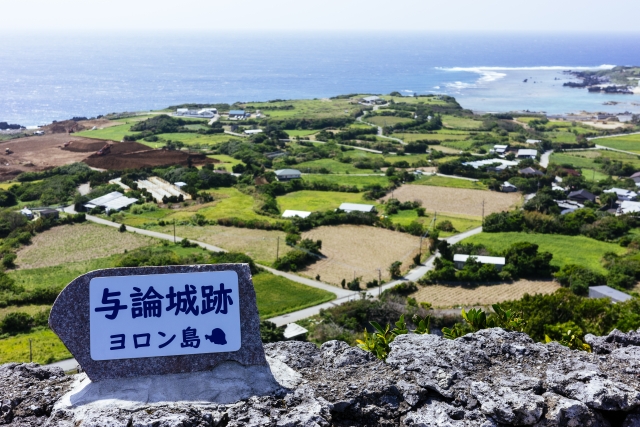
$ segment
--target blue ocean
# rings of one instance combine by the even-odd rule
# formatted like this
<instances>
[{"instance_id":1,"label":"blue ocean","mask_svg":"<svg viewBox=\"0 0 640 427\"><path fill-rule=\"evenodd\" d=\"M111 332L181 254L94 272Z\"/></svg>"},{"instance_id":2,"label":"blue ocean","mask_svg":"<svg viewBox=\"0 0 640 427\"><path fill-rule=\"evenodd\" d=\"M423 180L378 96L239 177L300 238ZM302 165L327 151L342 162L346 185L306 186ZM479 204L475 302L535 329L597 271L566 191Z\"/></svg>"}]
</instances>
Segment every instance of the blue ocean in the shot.
<instances>
[{"instance_id":1,"label":"blue ocean","mask_svg":"<svg viewBox=\"0 0 640 427\"><path fill-rule=\"evenodd\" d=\"M0 120L31 126L78 116L93 116L114 112L151 110L187 102L208 103L303 98L321 98L350 93L386 93L398 91L408 95L436 93L454 95L465 108L486 112L526 110L559 114L585 111L640 112L640 95L609 95L588 93L585 89L563 88L562 83L573 78L562 71L618 65L640 65L640 34L596 34L420 33L209 33L127 33L3 34L0 52ZM603 105L614 100L618 105Z\"/></svg>"}]
</instances>

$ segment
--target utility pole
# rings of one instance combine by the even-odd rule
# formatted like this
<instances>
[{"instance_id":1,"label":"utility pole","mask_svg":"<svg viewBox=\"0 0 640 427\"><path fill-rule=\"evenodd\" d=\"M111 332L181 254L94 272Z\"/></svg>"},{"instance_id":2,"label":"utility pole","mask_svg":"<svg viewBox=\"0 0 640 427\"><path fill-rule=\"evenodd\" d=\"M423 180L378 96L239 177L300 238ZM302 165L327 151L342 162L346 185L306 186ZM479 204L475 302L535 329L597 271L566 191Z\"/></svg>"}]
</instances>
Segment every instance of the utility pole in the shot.
<instances>
[{"instance_id":1,"label":"utility pole","mask_svg":"<svg viewBox=\"0 0 640 427\"><path fill-rule=\"evenodd\" d=\"M279 235L277 238L277 254L276 259L279 260Z\"/></svg>"},{"instance_id":2,"label":"utility pole","mask_svg":"<svg viewBox=\"0 0 640 427\"><path fill-rule=\"evenodd\" d=\"M482 205L482 223L480 224L484 225L485 208L485 201L483 198Z\"/></svg>"},{"instance_id":3,"label":"utility pole","mask_svg":"<svg viewBox=\"0 0 640 427\"><path fill-rule=\"evenodd\" d=\"M30 362L31 364L33 360L32 359L32 340L33 339L29 338L29 352Z\"/></svg>"},{"instance_id":4,"label":"utility pole","mask_svg":"<svg viewBox=\"0 0 640 427\"><path fill-rule=\"evenodd\" d=\"M379 277L378 285L379 289L379 296L378 294L379 298L381 295L381 288L382 284L381 279L381 269L378 269Z\"/></svg>"},{"instance_id":5,"label":"utility pole","mask_svg":"<svg viewBox=\"0 0 640 427\"><path fill-rule=\"evenodd\" d=\"M176 223L175 218L173 222L174 240L174 245L176 242Z\"/></svg>"}]
</instances>

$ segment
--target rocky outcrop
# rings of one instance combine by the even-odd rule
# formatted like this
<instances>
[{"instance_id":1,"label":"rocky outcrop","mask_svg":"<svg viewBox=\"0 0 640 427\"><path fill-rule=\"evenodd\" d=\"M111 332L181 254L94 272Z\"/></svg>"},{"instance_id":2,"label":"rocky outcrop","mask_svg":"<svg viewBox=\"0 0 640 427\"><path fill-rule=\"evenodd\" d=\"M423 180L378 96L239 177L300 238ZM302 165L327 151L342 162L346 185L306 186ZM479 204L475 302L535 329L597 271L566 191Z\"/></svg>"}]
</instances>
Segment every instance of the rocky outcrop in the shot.
<instances>
[{"instance_id":1,"label":"rocky outcrop","mask_svg":"<svg viewBox=\"0 0 640 427\"><path fill-rule=\"evenodd\" d=\"M524 334L496 329L481 331L452 341L433 335L407 335L396 338L386 363L378 360L368 353L339 341L328 342L319 348L310 343L284 342L266 345L266 352L272 366L282 362L298 374L286 386L261 396L256 396L230 404L172 402L142 404L137 409L127 408L115 402L100 409L63 408L57 403L72 381L58 370L30 365L11 364L0 367L2 414L4 422L19 425L86 426L96 425L151 426L480 426L527 425L541 427L551 426L626 427L640 426L640 334L613 332L607 337L587 337L595 353L574 351L554 343L546 345L534 342Z\"/></svg>"}]
</instances>

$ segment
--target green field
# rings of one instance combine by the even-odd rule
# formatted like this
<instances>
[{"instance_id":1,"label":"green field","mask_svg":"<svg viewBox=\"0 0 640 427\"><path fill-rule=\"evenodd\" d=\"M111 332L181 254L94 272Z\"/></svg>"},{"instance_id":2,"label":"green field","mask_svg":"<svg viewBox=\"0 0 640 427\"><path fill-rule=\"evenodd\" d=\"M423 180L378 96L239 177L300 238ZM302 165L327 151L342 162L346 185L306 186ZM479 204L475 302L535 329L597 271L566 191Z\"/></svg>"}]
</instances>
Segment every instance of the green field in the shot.
<instances>
[{"instance_id":1,"label":"green field","mask_svg":"<svg viewBox=\"0 0 640 427\"><path fill-rule=\"evenodd\" d=\"M361 106L353 103L348 99L337 99L333 100L327 99L316 99L312 100L290 100L275 102L252 102L245 105L254 107L270 118L280 119L287 118L320 118L337 117L351 115L361 108ZM291 105L295 108L284 110L270 110L264 108L288 106Z\"/></svg>"},{"instance_id":2,"label":"green field","mask_svg":"<svg viewBox=\"0 0 640 427\"><path fill-rule=\"evenodd\" d=\"M584 176L589 181L594 179L598 181L602 179L606 179L608 175L602 172L602 163L598 163L593 160L600 158L608 158L612 160L632 164L635 168L640 168L640 159L636 156L628 154L611 151L599 150L586 150L582 151L576 151L560 153L553 152L550 158L550 163L561 164L570 164L577 168L581 168Z\"/></svg>"},{"instance_id":3,"label":"green field","mask_svg":"<svg viewBox=\"0 0 640 427\"><path fill-rule=\"evenodd\" d=\"M393 116L366 116L363 120L366 122L374 124L377 126L393 126L399 123L412 123L414 120L410 118L406 118Z\"/></svg>"},{"instance_id":4,"label":"green field","mask_svg":"<svg viewBox=\"0 0 640 427\"><path fill-rule=\"evenodd\" d=\"M349 175L327 174L311 174L309 175L304 175L302 180L309 182L328 182L343 185L356 186L361 189L366 186L375 185L380 185L386 188L389 184L389 179L385 176L359 176Z\"/></svg>"},{"instance_id":5,"label":"green field","mask_svg":"<svg viewBox=\"0 0 640 427\"><path fill-rule=\"evenodd\" d=\"M364 200L362 193L352 193L321 191L309 191L305 190L286 194L286 195L277 197L277 201L281 211L288 210L315 211L323 211L331 209L335 209L339 207L341 203L359 203L373 205L378 205L375 201Z\"/></svg>"},{"instance_id":6,"label":"green field","mask_svg":"<svg viewBox=\"0 0 640 427\"><path fill-rule=\"evenodd\" d=\"M593 140L595 144L612 148L621 150L628 151L640 154L640 134L635 134L633 135L628 135L612 138L605 138Z\"/></svg>"},{"instance_id":7,"label":"green field","mask_svg":"<svg viewBox=\"0 0 640 427\"><path fill-rule=\"evenodd\" d=\"M416 180L413 184L427 185L432 186L444 187L459 188L473 189L486 190L488 187L479 181L472 181L464 179L445 177L434 175L427 175L429 176L424 176Z\"/></svg>"},{"instance_id":8,"label":"green field","mask_svg":"<svg viewBox=\"0 0 640 427\"><path fill-rule=\"evenodd\" d=\"M458 140L456 141L465 140L470 134L454 133L447 133L449 134L437 133L424 134L416 133L394 133L390 136L401 139L407 143L416 141L420 140L443 141Z\"/></svg>"},{"instance_id":9,"label":"green field","mask_svg":"<svg viewBox=\"0 0 640 427\"><path fill-rule=\"evenodd\" d=\"M449 128L471 130L478 130L482 128L484 122L464 117L460 117L448 115L443 115L442 119L444 126Z\"/></svg>"},{"instance_id":10,"label":"green field","mask_svg":"<svg viewBox=\"0 0 640 427\"><path fill-rule=\"evenodd\" d=\"M477 217L449 214L445 215L438 213L434 227L444 221L450 221L455 229L455 232L440 232L440 237L446 237L481 226L481 219ZM418 217L416 210L404 210L392 215L388 216L392 221L392 222L406 226L415 221L421 222L425 227L429 228L432 224L434 213L428 213L423 217Z\"/></svg>"},{"instance_id":11,"label":"green field","mask_svg":"<svg viewBox=\"0 0 640 427\"><path fill-rule=\"evenodd\" d=\"M52 363L56 361L68 359L72 356L57 336L49 329L42 329L26 334L21 334L0 340L0 364L11 362L29 362L29 339L32 339L33 362L44 364Z\"/></svg>"},{"instance_id":12,"label":"green field","mask_svg":"<svg viewBox=\"0 0 640 427\"><path fill-rule=\"evenodd\" d=\"M561 143L576 143L576 136L573 132L559 131L554 131L552 132L547 132L544 134L554 142Z\"/></svg>"},{"instance_id":13,"label":"green field","mask_svg":"<svg viewBox=\"0 0 640 427\"><path fill-rule=\"evenodd\" d=\"M238 164L242 164L243 162L232 157L227 155L221 154L216 155L209 155L208 157L219 160L221 163L214 164L214 168L224 167L228 171L232 172L232 167Z\"/></svg>"},{"instance_id":14,"label":"green field","mask_svg":"<svg viewBox=\"0 0 640 427\"><path fill-rule=\"evenodd\" d=\"M491 251L503 251L515 242L528 242L538 244L540 251L547 251L553 254L552 264L561 267L566 264L577 264L602 273L607 273L601 264L601 259L606 252L613 252L619 254L625 253L626 249L616 244L603 242L581 236L572 236L549 234L514 233L481 233L470 237L464 240L465 243L483 244Z\"/></svg>"},{"instance_id":15,"label":"green field","mask_svg":"<svg viewBox=\"0 0 640 427\"><path fill-rule=\"evenodd\" d=\"M82 131L74 134L76 136L81 136L85 137L98 139L118 141L122 141L125 135L131 135L130 128L134 123L132 120L132 123L128 123L120 125L113 126L102 129Z\"/></svg>"},{"instance_id":16,"label":"green field","mask_svg":"<svg viewBox=\"0 0 640 427\"><path fill-rule=\"evenodd\" d=\"M320 289L314 288L293 282L289 279L266 272L263 272L253 276L254 287L256 291L258 310L262 319L269 318L315 305L335 299L335 294Z\"/></svg>"},{"instance_id":17,"label":"green field","mask_svg":"<svg viewBox=\"0 0 640 427\"><path fill-rule=\"evenodd\" d=\"M291 137L297 137L295 136L303 137L312 135L318 132L318 130L285 130L286 133Z\"/></svg>"},{"instance_id":18,"label":"green field","mask_svg":"<svg viewBox=\"0 0 640 427\"><path fill-rule=\"evenodd\" d=\"M373 173L373 170L367 169L359 169L348 163L344 163L331 159L318 159L297 164L295 168L299 170L303 173L318 171L321 168L325 168L331 173L346 174L344 173L366 174Z\"/></svg>"},{"instance_id":19,"label":"green field","mask_svg":"<svg viewBox=\"0 0 640 427\"><path fill-rule=\"evenodd\" d=\"M471 149L473 145L473 141L442 141L441 146L447 147L462 151L467 151Z\"/></svg>"}]
</instances>

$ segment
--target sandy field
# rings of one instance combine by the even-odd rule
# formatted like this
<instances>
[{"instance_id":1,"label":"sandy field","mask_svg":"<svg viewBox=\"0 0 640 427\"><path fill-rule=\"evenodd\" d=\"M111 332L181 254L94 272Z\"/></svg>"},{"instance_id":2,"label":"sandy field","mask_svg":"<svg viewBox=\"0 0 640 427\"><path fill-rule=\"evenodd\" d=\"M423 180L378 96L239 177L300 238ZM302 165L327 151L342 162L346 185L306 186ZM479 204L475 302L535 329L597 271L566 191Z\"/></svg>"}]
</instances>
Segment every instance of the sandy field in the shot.
<instances>
[{"instance_id":1,"label":"sandy field","mask_svg":"<svg viewBox=\"0 0 640 427\"><path fill-rule=\"evenodd\" d=\"M418 252L419 238L407 234L374 227L349 225L325 226L303 233L301 237L316 240L322 240L322 253L327 257L318 261L301 271L303 275L314 277L319 273L323 282L339 285L342 279L352 280L355 272L356 277L362 277L362 286L365 282L378 278L378 268L382 269L382 279L389 279L388 267L395 261L403 261L403 272L408 269L412 261L412 257Z\"/></svg>"},{"instance_id":2,"label":"sandy field","mask_svg":"<svg viewBox=\"0 0 640 427\"><path fill-rule=\"evenodd\" d=\"M90 144L96 140L60 133L58 134L49 134L15 139L0 143L0 181L8 180L25 171L36 171L81 161L88 156L88 152L75 152L61 149L62 145L69 141L78 144L83 143ZM12 154L6 154L5 148L11 149Z\"/></svg>"},{"instance_id":3,"label":"sandy field","mask_svg":"<svg viewBox=\"0 0 640 427\"><path fill-rule=\"evenodd\" d=\"M551 281L540 281L520 280L511 284L499 284L480 286L473 288L465 288L458 286L431 285L423 287L417 292L411 295L419 302L428 302L432 304L434 308L447 308L460 305L467 306L483 306L521 298L527 293L532 294L548 294L554 292L561 287L557 282Z\"/></svg>"},{"instance_id":4,"label":"sandy field","mask_svg":"<svg viewBox=\"0 0 640 427\"><path fill-rule=\"evenodd\" d=\"M626 126L624 123L621 123L616 121L604 122L588 121L584 121L580 123L582 123L589 126L600 129L611 129L622 128Z\"/></svg>"},{"instance_id":5,"label":"sandy field","mask_svg":"<svg viewBox=\"0 0 640 427\"><path fill-rule=\"evenodd\" d=\"M404 185L385 196L384 201L392 196L402 202L420 200L423 207L430 211L478 216L482 216L482 202L485 201L485 215L496 212L509 210L521 200L521 195L516 193L505 193L489 191L418 185Z\"/></svg>"},{"instance_id":6,"label":"sandy field","mask_svg":"<svg viewBox=\"0 0 640 427\"><path fill-rule=\"evenodd\" d=\"M121 233L115 228L88 223L58 226L37 235L32 239L32 243L20 249L17 253L16 265L21 269L26 269L53 266L76 261L81 261L109 256L115 254L122 253L125 249L130 250L153 244L158 241L152 238L133 233Z\"/></svg>"}]
</instances>

